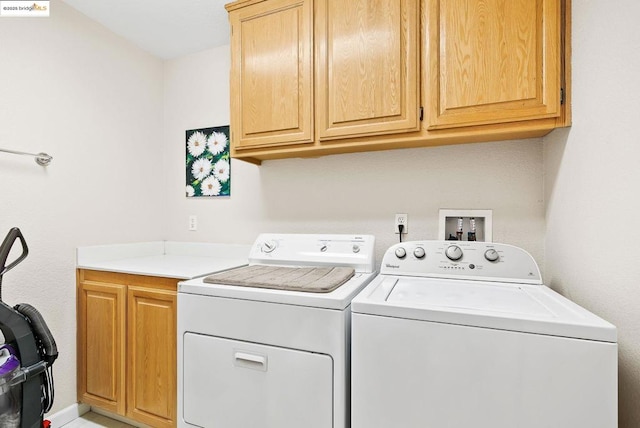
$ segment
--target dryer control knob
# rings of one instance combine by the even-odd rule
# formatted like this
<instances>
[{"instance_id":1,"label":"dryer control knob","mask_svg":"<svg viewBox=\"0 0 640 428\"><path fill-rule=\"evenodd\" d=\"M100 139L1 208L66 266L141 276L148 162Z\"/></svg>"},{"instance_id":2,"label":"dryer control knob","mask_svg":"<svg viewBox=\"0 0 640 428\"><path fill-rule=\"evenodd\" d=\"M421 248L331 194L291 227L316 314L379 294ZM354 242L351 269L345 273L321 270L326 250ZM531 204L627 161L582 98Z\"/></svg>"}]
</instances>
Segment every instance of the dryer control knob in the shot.
<instances>
[{"instance_id":1,"label":"dryer control knob","mask_svg":"<svg viewBox=\"0 0 640 428\"><path fill-rule=\"evenodd\" d=\"M360 251L360 246L355 244L352 247L353 254L354 253L359 253Z\"/></svg>"},{"instance_id":2,"label":"dryer control knob","mask_svg":"<svg viewBox=\"0 0 640 428\"><path fill-rule=\"evenodd\" d=\"M498 252L494 249L489 249L485 251L484 255L485 259L491 262L495 262L499 260L499 256Z\"/></svg>"},{"instance_id":3,"label":"dryer control knob","mask_svg":"<svg viewBox=\"0 0 640 428\"><path fill-rule=\"evenodd\" d=\"M395 250L395 254L397 258L402 259L406 257L406 251L403 247L399 247Z\"/></svg>"},{"instance_id":4,"label":"dryer control knob","mask_svg":"<svg viewBox=\"0 0 640 428\"><path fill-rule=\"evenodd\" d=\"M462 250L459 246L455 245L450 245L450 246L446 248L445 253L447 257L448 258L453 261L456 261L462 258L463 254Z\"/></svg>"},{"instance_id":5,"label":"dryer control knob","mask_svg":"<svg viewBox=\"0 0 640 428\"><path fill-rule=\"evenodd\" d=\"M424 258L426 254L424 248L420 247L416 247L413 253L415 257L419 259L423 259Z\"/></svg>"},{"instance_id":6,"label":"dryer control knob","mask_svg":"<svg viewBox=\"0 0 640 428\"><path fill-rule=\"evenodd\" d=\"M275 241L265 241L261 246L261 251L264 253L270 253L274 251L276 249L277 245Z\"/></svg>"}]
</instances>

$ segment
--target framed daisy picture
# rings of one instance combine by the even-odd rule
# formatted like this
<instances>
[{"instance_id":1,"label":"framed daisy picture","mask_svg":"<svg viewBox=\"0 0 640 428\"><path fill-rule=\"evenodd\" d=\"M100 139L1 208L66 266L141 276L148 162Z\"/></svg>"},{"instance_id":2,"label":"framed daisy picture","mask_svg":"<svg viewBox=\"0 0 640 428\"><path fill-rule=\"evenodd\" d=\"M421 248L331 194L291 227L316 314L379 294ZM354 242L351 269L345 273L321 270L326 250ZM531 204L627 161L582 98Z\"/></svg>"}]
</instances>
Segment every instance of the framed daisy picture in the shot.
<instances>
[{"instance_id":1,"label":"framed daisy picture","mask_svg":"<svg viewBox=\"0 0 640 428\"><path fill-rule=\"evenodd\" d=\"M230 196L230 183L231 179L230 168L229 137L229 126L222 126L190 130L186 130L186 197L219 197Z\"/></svg>"}]
</instances>

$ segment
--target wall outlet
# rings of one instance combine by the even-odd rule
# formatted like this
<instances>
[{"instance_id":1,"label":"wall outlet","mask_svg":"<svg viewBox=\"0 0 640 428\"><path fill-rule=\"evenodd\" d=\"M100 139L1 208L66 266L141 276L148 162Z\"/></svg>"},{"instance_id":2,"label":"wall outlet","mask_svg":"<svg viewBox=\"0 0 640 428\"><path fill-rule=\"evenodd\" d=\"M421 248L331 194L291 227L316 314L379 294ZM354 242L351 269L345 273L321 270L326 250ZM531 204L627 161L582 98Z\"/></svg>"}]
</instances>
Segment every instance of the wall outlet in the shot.
<instances>
[{"instance_id":1,"label":"wall outlet","mask_svg":"<svg viewBox=\"0 0 640 428\"><path fill-rule=\"evenodd\" d=\"M188 230L191 231L196 231L197 229L197 216L195 215L190 215L189 218Z\"/></svg>"},{"instance_id":2,"label":"wall outlet","mask_svg":"<svg viewBox=\"0 0 640 428\"><path fill-rule=\"evenodd\" d=\"M396 214L395 217L394 230L395 234L399 234L399 225L403 225L404 227L402 233L404 234L408 233L408 215L406 214Z\"/></svg>"}]
</instances>

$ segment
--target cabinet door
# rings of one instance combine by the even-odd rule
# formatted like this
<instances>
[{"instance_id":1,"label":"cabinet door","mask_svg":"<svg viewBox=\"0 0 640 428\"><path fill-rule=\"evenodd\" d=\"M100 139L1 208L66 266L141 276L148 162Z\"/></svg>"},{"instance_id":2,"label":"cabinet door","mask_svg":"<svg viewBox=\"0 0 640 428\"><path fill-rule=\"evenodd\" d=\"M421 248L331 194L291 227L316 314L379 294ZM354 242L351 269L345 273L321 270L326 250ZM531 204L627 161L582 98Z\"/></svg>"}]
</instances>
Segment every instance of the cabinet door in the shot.
<instances>
[{"instance_id":1,"label":"cabinet door","mask_svg":"<svg viewBox=\"0 0 640 428\"><path fill-rule=\"evenodd\" d=\"M429 104L429 128L433 129L484 124L501 123L560 116L561 65L561 0L427 0L426 20L427 26L427 70L425 74Z\"/></svg>"},{"instance_id":2,"label":"cabinet door","mask_svg":"<svg viewBox=\"0 0 640 428\"><path fill-rule=\"evenodd\" d=\"M320 140L378 134L388 134L419 130L419 45L418 41L419 13L418 0L317 0L316 7L317 108L316 112L317 130Z\"/></svg>"},{"instance_id":3,"label":"cabinet door","mask_svg":"<svg viewBox=\"0 0 640 428\"><path fill-rule=\"evenodd\" d=\"M125 410L125 316L126 293L125 285L79 281L78 295L78 400L124 416Z\"/></svg>"},{"instance_id":4,"label":"cabinet door","mask_svg":"<svg viewBox=\"0 0 640 428\"><path fill-rule=\"evenodd\" d=\"M234 150L268 147L291 144L309 143L313 142L312 31L312 0L272 0L230 11L229 17L232 29L231 42L232 59L231 72L231 137Z\"/></svg>"},{"instance_id":5,"label":"cabinet door","mask_svg":"<svg viewBox=\"0 0 640 428\"><path fill-rule=\"evenodd\" d=\"M154 427L171 427L176 425L177 391L176 371L177 323L176 292L135 286L129 286L127 294L128 315L127 338L128 336L127 416Z\"/></svg>"}]
</instances>

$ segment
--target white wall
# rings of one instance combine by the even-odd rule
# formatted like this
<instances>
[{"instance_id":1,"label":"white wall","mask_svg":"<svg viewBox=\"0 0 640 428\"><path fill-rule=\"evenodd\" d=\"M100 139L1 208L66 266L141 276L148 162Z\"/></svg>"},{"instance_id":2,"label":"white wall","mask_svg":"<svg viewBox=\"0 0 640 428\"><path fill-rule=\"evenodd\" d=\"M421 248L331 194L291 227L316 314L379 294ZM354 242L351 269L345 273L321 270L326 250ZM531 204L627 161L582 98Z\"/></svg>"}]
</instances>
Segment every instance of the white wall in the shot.
<instances>
[{"instance_id":1,"label":"white wall","mask_svg":"<svg viewBox=\"0 0 640 428\"><path fill-rule=\"evenodd\" d=\"M76 339L75 248L80 245L137 241L158 239L163 222L161 211L164 194L161 184L162 62L141 51L59 1L52 1L50 18L0 18L0 147L31 152L46 151L55 158L49 167L40 167L30 158L0 153L0 240L13 225L20 227L30 247L29 258L4 277L2 295L4 301L11 305L23 302L36 306L44 316L57 342L60 356L54 367L56 387L56 410L76 402Z\"/></svg>"},{"instance_id":2,"label":"white wall","mask_svg":"<svg viewBox=\"0 0 640 428\"><path fill-rule=\"evenodd\" d=\"M225 46L167 62L165 66L165 147L166 195L168 219L165 239L180 240L252 243L259 232L368 233L376 235L378 258L398 238L393 233L394 213L407 213L409 217L409 239L438 239L438 208L494 209L494 240L524 246L541 264L543 255L544 209L542 179L542 144L540 140L531 140L329 156L320 158L267 161L257 166L234 160L232 164L232 189L230 198L185 198L185 130L229 124L228 94L229 48ZM190 213L198 216L199 231L188 232L187 223Z\"/></svg>"},{"instance_id":3,"label":"white wall","mask_svg":"<svg viewBox=\"0 0 640 428\"><path fill-rule=\"evenodd\" d=\"M634 428L640 426L640 252L637 244L640 240L640 147L638 135L640 112L640 81L637 76L640 69L640 33L637 26L640 15L640 3L634 0L616 1L614 8L610 2L580 0L573 3L573 125L570 130L556 131L544 140L546 217L546 235L545 252L546 277L551 286L617 326L619 339L619 427Z\"/></svg>"}]
</instances>

